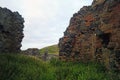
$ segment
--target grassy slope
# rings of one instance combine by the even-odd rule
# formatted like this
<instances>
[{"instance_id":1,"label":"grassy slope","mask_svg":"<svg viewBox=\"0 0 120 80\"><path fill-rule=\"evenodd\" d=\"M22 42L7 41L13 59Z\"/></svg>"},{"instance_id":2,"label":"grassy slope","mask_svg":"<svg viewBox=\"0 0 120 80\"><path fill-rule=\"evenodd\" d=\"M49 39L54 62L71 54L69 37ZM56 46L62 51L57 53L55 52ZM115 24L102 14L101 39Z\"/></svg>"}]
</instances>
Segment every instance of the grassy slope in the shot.
<instances>
[{"instance_id":1,"label":"grassy slope","mask_svg":"<svg viewBox=\"0 0 120 80\"><path fill-rule=\"evenodd\" d=\"M50 46L40 49L40 53L42 54L46 52L47 50L49 54L58 54L59 51L58 46L59 45L53 45L51 46Z\"/></svg>"},{"instance_id":2,"label":"grassy slope","mask_svg":"<svg viewBox=\"0 0 120 80\"><path fill-rule=\"evenodd\" d=\"M50 66L45 63L33 57L23 56L25 55L13 54L0 54L0 80L53 80L53 78L51 77L49 79L49 76L54 76L51 74L48 73L51 72L49 68L48 67Z\"/></svg>"},{"instance_id":3,"label":"grassy slope","mask_svg":"<svg viewBox=\"0 0 120 80\"><path fill-rule=\"evenodd\" d=\"M112 76L110 74L106 73L104 67L98 64L94 63L82 63L68 62L64 62L54 59L48 62L44 62L36 58L22 55L16 54L0 54L0 80L120 80L120 79L119 79L115 77L115 79L111 79Z\"/></svg>"}]
</instances>

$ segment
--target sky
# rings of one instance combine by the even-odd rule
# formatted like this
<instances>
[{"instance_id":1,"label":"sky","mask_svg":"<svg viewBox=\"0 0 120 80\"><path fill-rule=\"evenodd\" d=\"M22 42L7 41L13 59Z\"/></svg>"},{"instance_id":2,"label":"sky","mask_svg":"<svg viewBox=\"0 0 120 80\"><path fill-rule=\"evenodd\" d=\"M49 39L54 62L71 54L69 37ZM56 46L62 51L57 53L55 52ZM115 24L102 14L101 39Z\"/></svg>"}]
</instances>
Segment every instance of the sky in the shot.
<instances>
[{"instance_id":1,"label":"sky","mask_svg":"<svg viewBox=\"0 0 120 80\"><path fill-rule=\"evenodd\" d=\"M69 24L70 19L73 15L73 14L78 12L83 6L87 6L91 4L93 0L0 0L0 5L1 7L5 7L13 11L17 11L21 14L25 21L24 26L24 37L22 43L22 48L20 49L24 50L28 48L40 48L38 49L51 45L58 44L59 40L63 35L64 30L65 31Z\"/></svg>"}]
</instances>

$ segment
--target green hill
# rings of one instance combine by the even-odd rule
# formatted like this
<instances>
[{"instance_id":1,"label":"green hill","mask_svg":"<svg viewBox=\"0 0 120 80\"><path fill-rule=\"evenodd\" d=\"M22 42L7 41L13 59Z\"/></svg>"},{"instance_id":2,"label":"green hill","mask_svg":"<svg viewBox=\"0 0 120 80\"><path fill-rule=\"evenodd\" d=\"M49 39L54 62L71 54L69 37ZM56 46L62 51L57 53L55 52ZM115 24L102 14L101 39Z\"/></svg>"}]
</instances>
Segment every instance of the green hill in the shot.
<instances>
[{"instance_id":1,"label":"green hill","mask_svg":"<svg viewBox=\"0 0 120 80\"><path fill-rule=\"evenodd\" d=\"M47 50L48 54L58 54L59 52L59 50L58 45L53 45L51 46L50 46L40 49L40 54L42 54L46 52Z\"/></svg>"}]
</instances>

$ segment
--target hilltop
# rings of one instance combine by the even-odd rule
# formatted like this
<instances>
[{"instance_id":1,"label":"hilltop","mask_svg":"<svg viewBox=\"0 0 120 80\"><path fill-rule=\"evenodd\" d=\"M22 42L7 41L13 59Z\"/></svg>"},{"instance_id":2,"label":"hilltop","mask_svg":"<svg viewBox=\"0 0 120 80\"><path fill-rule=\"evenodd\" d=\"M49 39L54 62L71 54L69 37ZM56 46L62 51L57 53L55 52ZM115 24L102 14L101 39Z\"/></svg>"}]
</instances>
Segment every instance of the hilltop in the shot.
<instances>
[{"instance_id":1,"label":"hilltop","mask_svg":"<svg viewBox=\"0 0 120 80\"><path fill-rule=\"evenodd\" d=\"M42 54L46 52L47 50L48 54L59 54L59 49L57 44L55 45L53 45L45 47L41 49L40 50L40 54Z\"/></svg>"}]
</instances>

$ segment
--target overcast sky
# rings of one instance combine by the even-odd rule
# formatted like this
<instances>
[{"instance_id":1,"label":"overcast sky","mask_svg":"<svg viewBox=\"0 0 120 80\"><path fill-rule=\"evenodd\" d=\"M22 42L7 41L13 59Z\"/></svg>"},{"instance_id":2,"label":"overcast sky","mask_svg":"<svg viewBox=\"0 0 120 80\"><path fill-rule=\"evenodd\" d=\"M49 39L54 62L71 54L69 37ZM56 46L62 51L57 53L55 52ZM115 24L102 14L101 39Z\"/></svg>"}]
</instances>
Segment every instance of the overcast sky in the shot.
<instances>
[{"instance_id":1,"label":"overcast sky","mask_svg":"<svg viewBox=\"0 0 120 80\"><path fill-rule=\"evenodd\" d=\"M89 5L91 4L93 0L0 0L0 6L2 7L6 7L11 10L13 11L17 11L24 17L25 21L24 26L25 24L24 31L24 36L25 36L22 42L22 48L20 49L35 48L43 48L43 47L55 44L57 44L59 40L59 38L63 36L63 32L65 31L69 24L70 19L74 13L75 13L80 10L81 7L84 6Z\"/></svg>"}]
</instances>

